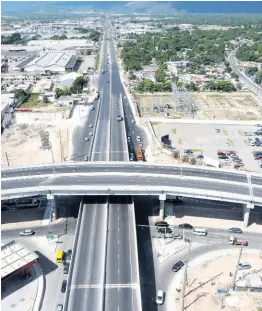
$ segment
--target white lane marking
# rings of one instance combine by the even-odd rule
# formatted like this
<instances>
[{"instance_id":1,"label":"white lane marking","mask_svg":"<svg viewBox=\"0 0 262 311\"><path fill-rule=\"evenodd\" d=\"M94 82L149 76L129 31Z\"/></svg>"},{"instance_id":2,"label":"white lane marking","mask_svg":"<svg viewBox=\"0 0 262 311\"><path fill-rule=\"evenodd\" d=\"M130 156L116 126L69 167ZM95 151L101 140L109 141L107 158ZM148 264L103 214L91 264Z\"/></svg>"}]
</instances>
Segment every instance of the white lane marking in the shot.
<instances>
[{"instance_id":1,"label":"white lane marking","mask_svg":"<svg viewBox=\"0 0 262 311\"><path fill-rule=\"evenodd\" d=\"M104 288L104 287L108 289L121 288L132 288L136 289L138 288L138 284L134 283L124 283L120 284L87 284L71 285L70 289L72 290L75 289L88 289L86 288L99 289Z\"/></svg>"}]
</instances>

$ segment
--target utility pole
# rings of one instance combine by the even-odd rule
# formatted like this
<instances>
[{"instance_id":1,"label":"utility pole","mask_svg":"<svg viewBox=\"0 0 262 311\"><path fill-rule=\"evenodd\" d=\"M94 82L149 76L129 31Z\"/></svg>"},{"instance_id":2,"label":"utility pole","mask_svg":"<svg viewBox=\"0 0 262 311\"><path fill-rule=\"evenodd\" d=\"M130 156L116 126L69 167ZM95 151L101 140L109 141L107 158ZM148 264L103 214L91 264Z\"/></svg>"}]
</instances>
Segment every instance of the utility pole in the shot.
<instances>
[{"instance_id":1,"label":"utility pole","mask_svg":"<svg viewBox=\"0 0 262 311\"><path fill-rule=\"evenodd\" d=\"M8 156L6 151L5 154L8 166L10 166L10 165L9 161Z\"/></svg>"},{"instance_id":2,"label":"utility pole","mask_svg":"<svg viewBox=\"0 0 262 311\"><path fill-rule=\"evenodd\" d=\"M59 132L60 146L60 150L61 162L63 161L62 158L63 160L62 147L61 134L61 132L59 128Z\"/></svg>"},{"instance_id":3,"label":"utility pole","mask_svg":"<svg viewBox=\"0 0 262 311\"><path fill-rule=\"evenodd\" d=\"M181 311L184 311L185 309L185 294L187 279L187 271L189 259L190 255L191 243L190 241L188 248L188 252L187 259L184 272L183 287L181 292L182 298L181 307Z\"/></svg>"},{"instance_id":4,"label":"utility pole","mask_svg":"<svg viewBox=\"0 0 262 311\"><path fill-rule=\"evenodd\" d=\"M233 276L231 285L234 291L235 288L235 285L237 273L239 264L241 258L243 247L242 245L239 253L239 254L236 268L234 274L234 276Z\"/></svg>"}]
</instances>

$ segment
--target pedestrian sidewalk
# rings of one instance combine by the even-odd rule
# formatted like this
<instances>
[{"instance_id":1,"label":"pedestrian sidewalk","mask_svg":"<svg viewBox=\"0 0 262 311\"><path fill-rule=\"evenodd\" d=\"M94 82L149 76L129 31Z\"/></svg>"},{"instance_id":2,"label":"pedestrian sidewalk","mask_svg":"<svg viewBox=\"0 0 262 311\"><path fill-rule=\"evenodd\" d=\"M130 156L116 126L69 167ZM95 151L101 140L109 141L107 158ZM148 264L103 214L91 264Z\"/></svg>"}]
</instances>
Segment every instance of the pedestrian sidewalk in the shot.
<instances>
[{"instance_id":1,"label":"pedestrian sidewalk","mask_svg":"<svg viewBox=\"0 0 262 311\"><path fill-rule=\"evenodd\" d=\"M3 287L2 296L1 309L7 311L23 311L21 310L30 311L38 311L40 310L44 294L44 277L41 268L38 263L37 263L27 269L30 275L30 277L26 279L19 274L1 283Z\"/></svg>"}]
</instances>

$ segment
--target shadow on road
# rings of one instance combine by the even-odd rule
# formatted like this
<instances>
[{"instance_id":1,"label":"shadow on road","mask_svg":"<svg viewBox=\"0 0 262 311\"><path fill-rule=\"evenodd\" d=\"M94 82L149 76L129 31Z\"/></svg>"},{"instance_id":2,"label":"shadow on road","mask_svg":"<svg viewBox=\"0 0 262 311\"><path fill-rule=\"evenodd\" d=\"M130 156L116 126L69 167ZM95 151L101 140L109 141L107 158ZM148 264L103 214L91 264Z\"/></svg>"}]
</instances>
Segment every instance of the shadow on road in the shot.
<instances>
[{"instance_id":1,"label":"shadow on road","mask_svg":"<svg viewBox=\"0 0 262 311\"><path fill-rule=\"evenodd\" d=\"M151 310L149 311L159 310L155 302L156 292L156 284L154 266L153 252L152 247L150 230L147 228L137 227L137 238L139 263L140 281L141 286L142 308L144 310ZM136 222L137 225L149 225L148 216L153 216L153 207L158 204L158 200L154 198L142 197L134 197L135 212Z\"/></svg>"},{"instance_id":2,"label":"shadow on road","mask_svg":"<svg viewBox=\"0 0 262 311\"><path fill-rule=\"evenodd\" d=\"M50 260L42 253L38 251L35 251L35 252L39 257L39 258L38 262L42 270L44 276L52 272L58 268L58 265L54 263ZM54 258L56 256L55 252L54 254Z\"/></svg>"}]
</instances>

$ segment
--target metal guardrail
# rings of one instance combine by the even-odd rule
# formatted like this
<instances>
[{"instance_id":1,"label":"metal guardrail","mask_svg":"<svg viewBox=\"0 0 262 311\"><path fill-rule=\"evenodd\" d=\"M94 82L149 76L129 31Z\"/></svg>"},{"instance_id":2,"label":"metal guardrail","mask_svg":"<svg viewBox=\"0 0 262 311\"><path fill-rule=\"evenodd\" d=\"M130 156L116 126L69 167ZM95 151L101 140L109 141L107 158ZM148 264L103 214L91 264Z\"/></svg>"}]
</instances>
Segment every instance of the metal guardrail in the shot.
<instances>
[{"instance_id":1,"label":"metal guardrail","mask_svg":"<svg viewBox=\"0 0 262 311\"><path fill-rule=\"evenodd\" d=\"M170 186L154 186L142 185L136 186L132 185L128 186L110 186L106 185L102 186L98 186L94 185L90 186L66 186L47 185L43 186L16 189L15 194L13 189L7 190L2 190L2 200L14 198L41 195L46 195L51 192L54 195L101 195L105 196L110 195L157 195L164 194L176 196L183 196L195 198L200 198L210 200L218 200L230 202L243 203L247 204L252 201L250 194L246 195L232 193L226 192L194 188ZM262 198L253 196L253 203L258 205L262 204Z\"/></svg>"},{"instance_id":2,"label":"metal guardrail","mask_svg":"<svg viewBox=\"0 0 262 311\"><path fill-rule=\"evenodd\" d=\"M80 229L82 217L83 209L83 199L80 204L79 212L77 221L75 234L73 246L72 255L69 270L68 276L68 280L65 298L64 305L64 311L67 311L68 309L68 305L70 293L70 289L72 281L72 277L74 269L74 264L76 255L77 243Z\"/></svg>"}]
</instances>

